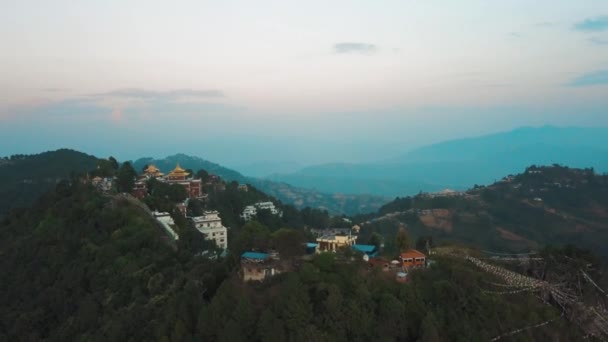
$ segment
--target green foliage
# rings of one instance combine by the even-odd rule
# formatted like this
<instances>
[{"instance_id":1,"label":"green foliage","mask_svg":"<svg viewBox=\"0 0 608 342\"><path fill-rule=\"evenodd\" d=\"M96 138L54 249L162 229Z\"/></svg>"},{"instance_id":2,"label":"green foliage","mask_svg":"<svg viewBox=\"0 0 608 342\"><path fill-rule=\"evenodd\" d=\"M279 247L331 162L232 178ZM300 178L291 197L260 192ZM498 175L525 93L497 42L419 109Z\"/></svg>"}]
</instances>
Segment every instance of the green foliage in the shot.
<instances>
[{"instance_id":1,"label":"green foliage","mask_svg":"<svg viewBox=\"0 0 608 342\"><path fill-rule=\"evenodd\" d=\"M129 162L124 162L120 167L117 173L117 188L119 192L129 193L132 191L137 173L134 169Z\"/></svg>"},{"instance_id":2,"label":"green foliage","mask_svg":"<svg viewBox=\"0 0 608 342\"><path fill-rule=\"evenodd\" d=\"M407 250L411 247L411 240L408 233L407 232L404 227L401 227L398 232L395 239L395 244L398 252L403 252Z\"/></svg>"},{"instance_id":3,"label":"green foliage","mask_svg":"<svg viewBox=\"0 0 608 342\"><path fill-rule=\"evenodd\" d=\"M0 279L3 289L0 293L0 336L6 340L44 340L57 341L80 340L162 340L168 338L190 339L197 334L195 323L205 300L211 298L228 272L222 263L194 257L190 254L179 255L164 238L164 234L152 220L137 208L129 205L126 201L112 200L102 197L83 184L66 182L58 185L57 190L44 196L27 212L13 212L0 221L0 248L3 256L0 260Z\"/></svg>"},{"instance_id":4,"label":"green foliage","mask_svg":"<svg viewBox=\"0 0 608 342\"><path fill-rule=\"evenodd\" d=\"M60 150L33 155L19 155L13 156L0 162L0 216L7 213L10 208L29 207L35 200L55 186L59 181L71 179L73 176L84 175L95 168L99 160L93 156L67 149Z\"/></svg>"}]
</instances>

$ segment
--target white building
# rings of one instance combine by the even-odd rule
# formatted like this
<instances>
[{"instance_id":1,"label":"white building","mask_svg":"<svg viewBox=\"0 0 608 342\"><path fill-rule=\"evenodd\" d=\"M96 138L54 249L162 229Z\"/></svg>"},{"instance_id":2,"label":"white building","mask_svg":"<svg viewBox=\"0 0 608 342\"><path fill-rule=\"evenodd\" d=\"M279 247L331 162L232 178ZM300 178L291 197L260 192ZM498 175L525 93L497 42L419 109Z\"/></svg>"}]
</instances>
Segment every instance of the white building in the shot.
<instances>
[{"instance_id":1,"label":"white building","mask_svg":"<svg viewBox=\"0 0 608 342\"><path fill-rule=\"evenodd\" d=\"M258 202L253 205L246 206L241 217L246 221L250 220L253 216L257 215L257 210L269 210L273 215L277 215L282 216L282 212L276 208L273 202L268 201L266 202Z\"/></svg>"},{"instance_id":2,"label":"white building","mask_svg":"<svg viewBox=\"0 0 608 342\"><path fill-rule=\"evenodd\" d=\"M247 205L243 211L243 214L240 216L244 219L242 220L248 221L254 216L257 214L257 210L255 206L251 205L248 206Z\"/></svg>"},{"instance_id":3,"label":"white building","mask_svg":"<svg viewBox=\"0 0 608 342\"><path fill-rule=\"evenodd\" d=\"M174 221L168 212L158 212L157 211L153 212L153 214L156 219L163 227L166 231L174 240L178 240L179 238L178 234L176 233L174 229L175 225Z\"/></svg>"},{"instance_id":4,"label":"white building","mask_svg":"<svg viewBox=\"0 0 608 342\"><path fill-rule=\"evenodd\" d=\"M203 216L193 217L192 216L192 220L196 229L200 231L204 235L207 240L213 240L218 247L222 249L227 249L227 243L228 239L227 232L227 228L222 225L221 219L217 211L206 211Z\"/></svg>"}]
</instances>

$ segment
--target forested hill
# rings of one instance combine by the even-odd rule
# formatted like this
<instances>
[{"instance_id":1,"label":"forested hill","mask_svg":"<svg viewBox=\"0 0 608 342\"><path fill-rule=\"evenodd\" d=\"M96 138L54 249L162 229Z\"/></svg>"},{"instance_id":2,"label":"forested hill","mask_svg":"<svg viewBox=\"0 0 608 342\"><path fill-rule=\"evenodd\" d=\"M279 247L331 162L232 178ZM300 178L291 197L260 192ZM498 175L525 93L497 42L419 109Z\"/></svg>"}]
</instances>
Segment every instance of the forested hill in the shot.
<instances>
[{"instance_id":1,"label":"forested hill","mask_svg":"<svg viewBox=\"0 0 608 342\"><path fill-rule=\"evenodd\" d=\"M325 193L310 189L295 187L286 183L243 176L238 172L201 158L182 154L176 154L162 159L146 158L141 158L133 162L134 168L140 172L145 165L153 164L164 171L172 170L178 162L184 168L195 170L203 169L212 174L216 174L226 180L247 184L251 184L268 194L277 198L285 203L291 204L301 209L307 207L324 209L334 214L342 214L351 215L374 212L383 204L387 202L386 198L380 196L364 195L334 194Z\"/></svg>"},{"instance_id":2,"label":"forested hill","mask_svg":"<svg viewBox=\"0 0 608 342\"><path fill-rule=\"evenodd\" d=\"M61 180L70 178L72 174L80 174L93 169L98 161L96 157L72 150L66 149L46 152L34 155L15 155L8 157L0 158L0 215L12 208L29 206L34 200L53 187Z\"/></svg>"},{"instance_id":3,"label":"forested hill","mask_svg":"<svg viewBox=\"0 0 608 342\"><path fill-rule=\"evenodd\" d=\"M598 175L591 169L576 169L554 165L546 167L529 167L521 174L509 176L489 186L478 186L466 192L451 194L422 194L412 197L398 198L382 207L377 214L359 217L357 221L363 223L363 240L375 232L392 237L400 225L405 225L410 233L417 237L431 236L437 241L455 241L500 251L527 251L551 244L572 244L590 249L608 258L608 248L604 245L608 238L608 175Z\"/></svg>"},{"instance_id":4,"label":"forested hill","mask_svg":"<svg viewBox=\"0 0 608 342\"><path fill-rule=\"evenodd\" d=\"M194 254L198 251L191 249L193 236L182 235L176 247L168 243L160 230L142 210L118 196L102 196L86 184L60 182L55 190L42 198L28 211L13 211L0 222L0 340L7 341L231 341L409 341L488 340L528 326L540 326L517 334L523 340L578 340L583 337L579 329L560 317L559 312L527 292L506 296L485 291L497 280L460 259L436 257L436 265L427 270L413 271L409 284L401 284L379 272L370 272L363 263L339 261L333 254L320 254L294 270L257 285L241 283L236 263L228 259L211 260ZM252 221L234 236L235 244L247 248L271 241L258 239L266 228Z\"/></svg>"}]
</instances>

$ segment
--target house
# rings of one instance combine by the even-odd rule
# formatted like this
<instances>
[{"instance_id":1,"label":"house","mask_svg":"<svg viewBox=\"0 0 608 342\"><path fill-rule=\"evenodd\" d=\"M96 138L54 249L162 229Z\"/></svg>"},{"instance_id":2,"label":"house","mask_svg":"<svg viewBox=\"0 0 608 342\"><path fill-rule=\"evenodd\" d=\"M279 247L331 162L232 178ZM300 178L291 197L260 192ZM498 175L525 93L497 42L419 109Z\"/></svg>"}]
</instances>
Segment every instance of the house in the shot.
<instances>
[{"instance_id":1,"label":"house","mask_svg":"<svg viewBox=\"0 0 608 342\"><path fill-rule=\"evenodd\" d=\"M378 253L378 248L374 245L370 245L354 244L352 247L353 250L362 253L366 255L370 258L372 258L376 257Z\"/></svg>"},{"instance_id":2,"label":"house","mask_svg":"<svg viewBox=\"0 0 608 342\"><path fill-rule=\"evenodd\" d=\"M248 192L248 186L245 184L239 184L237 188L239 191Z\"/></svg>"},{"instance_id":3,"label":"house","mask_svg":"<svg viewBox=\"0 0 608 342\"><path fill-rule=\"evenodd\" d=\"M327 234L319 237L316 240L318 244L316 251L317 253L324 252L335 252L338 250L345 248L352 248L356 241L357 237L356 235L348 234L338 234L340 235L332 234Z\"/></svg>"},{"instance_id":4,"label":"house","mask_svg":"<svg viewBox=\"0 0 608 342\"><path fill-rule=\"evenodd\" d=\"M246 221L249 221L253 216L257 215L257 209L254 207L256 206L248 205L250 206L246 206L241 215L241 218Z\"/></svg>"},{"instance_id":5,"label":"house","mask_svg":"<svg viewBox=\"0 0 608 342\"><path fill-rule=\"evenodd\" d=\"M241 265L241 269L244 281L263 281L277 274L281 273L280 267L277 259L270 254L250 251L242 254L240 263Z\"/></svg>"},{"instance_id":6,"label":"house","mask_svg":"<svg viewBox=\"0 0 608 342\"><path fill-rule=\"evenodd\" d=\"M268 201L266 202L258 202L253 205L249 205L245 207L242 214L240 215L243 220L248 221L254 216L257 215L257 210L268 210L274 215L282 216L282 212L276 208L273 202Z\"/></svg>"},{"instance_id":7,"label":"house","mask_svg":"<svg viewBox=\"0 0 608 342\"><path fill-rule=\"evenodd\" d=\"M410 249L405 252L401 253L399 259L401 262L403 267L420 267L425 266L426 257L423 253L419 251L414 249Z\"/></svg>"},{"instance_id":8,"label":"house","mask_svg":"<svg viewBox=\"0 0 608 342\"><path fill-rule=\"evenodd\" d=\"M202 216L194 217L191 218L195 228L204 235L207 240L212 240L215 242L216 246L222 249L227 249L228 242L227 228L223 226L221 219L218 211L205 211Z\"/></svg>"}]
</instances>

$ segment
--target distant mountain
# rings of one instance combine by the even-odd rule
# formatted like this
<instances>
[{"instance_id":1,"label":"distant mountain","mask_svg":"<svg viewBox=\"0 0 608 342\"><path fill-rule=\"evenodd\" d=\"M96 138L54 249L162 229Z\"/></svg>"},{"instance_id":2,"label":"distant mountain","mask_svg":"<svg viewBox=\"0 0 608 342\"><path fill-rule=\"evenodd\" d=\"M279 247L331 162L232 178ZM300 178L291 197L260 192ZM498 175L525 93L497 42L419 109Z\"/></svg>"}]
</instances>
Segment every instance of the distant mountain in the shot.
<instances>
[{"instance_id":1,"label":"distant mountain","mask_svg":"<svg viewBox=\"0 0 608 342\"><path fill-rule=\"evenodd\" d=\"M507 132L471 138L448 141L416 149L406 154L384 162L361 164L328 164L308 167L292 174L277 174L268 178L274 181L282 181L298 186L313 188L323 192L364 193L385 196L399 196L410 195L423 191L436 191L442 188L466 189L476 184L488 184L506 174L515 173L532 164L547 165L556 163L573 167L592 167L601 172L608 171L608 128L585 128L544 126L536 128L526 127Z\"/></svg>"},{"instance_id":2,"label":"distant mountain","mask_svg":"<svg viewBox=\"0 0 608 342\"><path fill-rule=\"evenodd\" d=\"M29 206L34 200L54 187L59 181L70 178L73 174L84 173L95 168L98 161L96 157L72 150L66 149L55 150L34 155L16 155L0 160L0 215L12 208Z\"/></svg>"},{"instance_id":3,"label":"distant mountain","mask_svg":"<svg viewBox=\"0 0 608 342\"><path fill-rule=\"evenodd\" d=\"M230 165L230 167L238 170L247 176L260 178L261 177L266 177L273 174L279 174L290 173L295 172L301 169L303 165L297 162L293 161L277 161L267 160L265 161L260 161L251 163Z\"/></svg>"},{"instance_id":4,"label":"distant mountain","mask_svg":"<svg viewBox=\"0 0 608 342\"><path fill-rule=\"evenodd\" d=\"M543 167L528 167L524 173L506 178L486 187L477 187L459 195L437 196L421 195L396 199L382 207L377 214L354 219L362 226L360 239L365 242L374 231L380 233L388 239L395 235L400 225L405 225L409 233L415 237L432 236L434 240L460 242L495 251L536 250L550 244L561 245L571 244L591 249L604 257L608 257L608 248L604 245L608 238L608 175L597 175L590 169L576 169L558 166Z\"/></svg>"},{"instance_id":5,"label":"distant mountain","mask_svg":"<svg viewBox=\"0 0 608 342\"><path fill-rule=\"evenodd\" d=\"M203 169L210 173L215 174L228 181L235 181L245 184L250 184L285 203L292 204L299 208L309 207L325 209L332 213L337 214L341 213L349 215L374 212L388 200L384 197L361 194L353 195L334 194L307 189L303 187L295 187L284 182L279 182L251 177L247 177L236 171L198 157L190 156L183 154L176 154L162 159L142 158L132 162L135 169L140 171L148 164L153 164L165 172L172 170L178 162L184 168L196 171Z\"/></svg>"}]
</instances>

